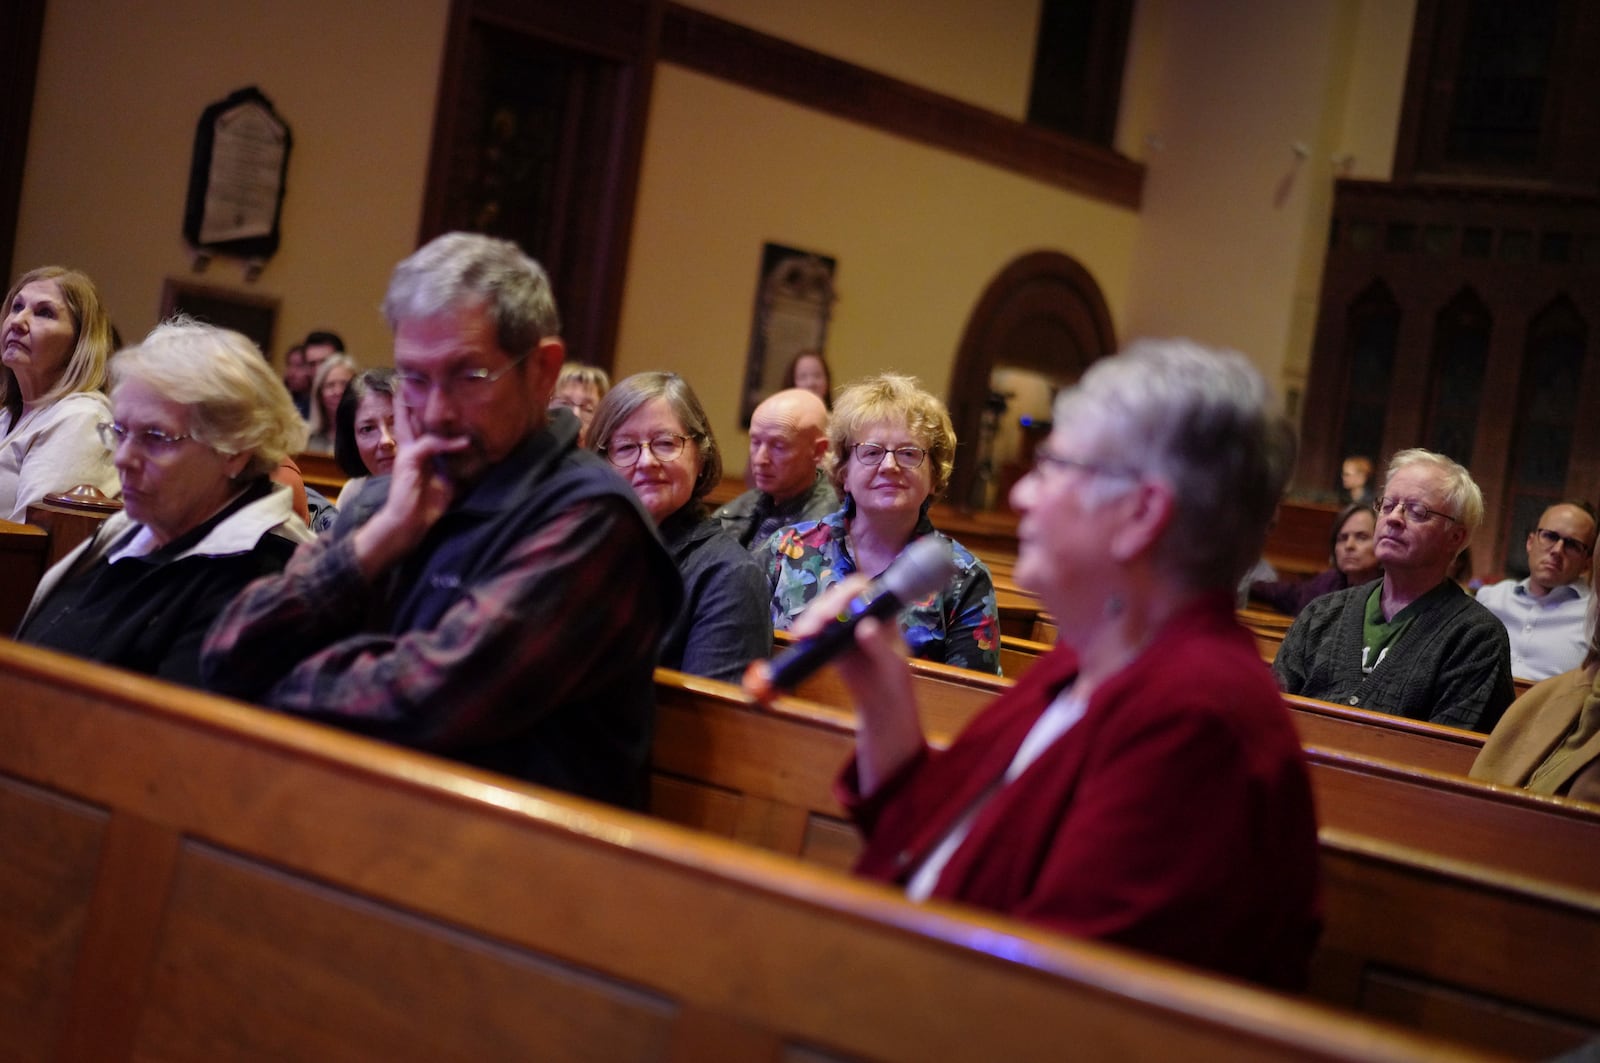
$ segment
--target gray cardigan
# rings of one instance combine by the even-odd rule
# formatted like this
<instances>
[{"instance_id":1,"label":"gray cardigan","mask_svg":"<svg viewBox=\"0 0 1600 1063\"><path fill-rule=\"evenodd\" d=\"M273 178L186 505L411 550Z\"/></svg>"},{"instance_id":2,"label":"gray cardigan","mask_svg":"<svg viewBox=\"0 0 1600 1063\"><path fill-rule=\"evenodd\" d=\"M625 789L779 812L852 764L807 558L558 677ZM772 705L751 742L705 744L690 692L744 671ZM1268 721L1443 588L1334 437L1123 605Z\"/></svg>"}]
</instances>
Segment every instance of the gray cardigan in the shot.
<instances>
[{"instance_id":1,"label":"gray cardigan","mask_svg":"<svg viewBox=\"0 0 1600 1063\"><path fill-rule=\"evenodd\" d=\"M1364 676L1361 667L1365 605L1377 585L1368 583L1310 601L1290 628L1272 666L1285 692L1481 732L1490 732L1514 697L1505 625L1448 579L1417 601L1417 615L1377 668Z\"/></svg>"}]
</instances>

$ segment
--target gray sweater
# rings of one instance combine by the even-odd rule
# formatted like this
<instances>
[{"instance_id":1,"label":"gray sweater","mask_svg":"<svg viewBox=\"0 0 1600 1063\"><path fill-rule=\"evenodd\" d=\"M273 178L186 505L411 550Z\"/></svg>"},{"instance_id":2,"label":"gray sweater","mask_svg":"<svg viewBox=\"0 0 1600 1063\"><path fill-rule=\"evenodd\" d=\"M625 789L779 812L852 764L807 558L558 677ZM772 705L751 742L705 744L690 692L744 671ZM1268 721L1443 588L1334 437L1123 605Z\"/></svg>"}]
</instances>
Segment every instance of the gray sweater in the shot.
<instances>
[{"instance_id":1,"label":"gray sweater","mask_svg":"<svg viewBox=\"0 0 1600 1063\"><path fill-rule=\"evenodd\" d=\"M1365 606L1376 585L1368 583L1310 601L1290 628L1272 666L1285 692L1481 732L1489 732L1514 698L1506 628L1495 616L1449 580L1414 603L1418 613L1373 672L1364 675L1361 668Z\"/></svg>"}]
</instances>

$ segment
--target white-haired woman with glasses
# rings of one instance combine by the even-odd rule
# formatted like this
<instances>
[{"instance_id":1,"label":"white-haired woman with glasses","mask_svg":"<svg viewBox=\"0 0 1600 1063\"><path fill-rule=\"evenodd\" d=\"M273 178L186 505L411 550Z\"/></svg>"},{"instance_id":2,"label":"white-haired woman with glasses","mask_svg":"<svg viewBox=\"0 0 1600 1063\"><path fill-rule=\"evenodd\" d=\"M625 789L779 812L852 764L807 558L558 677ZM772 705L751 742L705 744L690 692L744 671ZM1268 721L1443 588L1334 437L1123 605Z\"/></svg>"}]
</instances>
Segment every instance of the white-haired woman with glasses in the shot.
<instances>
[{"instance_id":1,"label":"white-haired woman with glasses","mask_svg":"<svg viewBox=\"0 0 1600 1063\"><path fill-rule=\"evenodd\" d=\"M268 479L282 458L303 446L306 429L286 388L252 342L238 333L180 319L157 327L138 345L121 351L110 366L112 419L99 426L121 481L123 509L45 575L17 634L19 639L133 670L199 686L199 648L212 619L249 581L282 569L298 545L312 536L293 509L291 490Z\"/></svg>"},{"instance_id":2,"label":"white-haired woman with glasses","mask_svg":"<svg viewBox=\"0 0 1600 1063\"><path fill-rule=\"evenodd\" d=\"M1302 985L1318 928L1317 837L1309 780L1298 736L1250 634L1234 618L1234 588L1257 556L1291 464L1292 436L1269 407L1264 381L1244 358L1174 341L1148 344L1097 362L1056 402L1052 432L1036 451L1036 466L1010 493L1020 518L1016 580L1039 594L1060 626L1057 646L940 752L926 742L898 635L891 625L862 621L854 650L835 659L853 695L860 722L856 754L836 788L866 839L857 873L901 886L908 896L974 904L1077 936L1114 942L1278 988ZM816 632L864 583L858 576L821 597L795 628L800 635Z\"/></svg>"},{"instance_id":3,"label":"white-haired woman with glasses","mask_svg":"<svg viewBox=\"0 0 1600 1063\"><path fill-rule=\"evenodd\" d=\"M774 628L786 631L817 595L854 572L875 578L911 541L936 532L928 517L929 506L947 485L953 466L955 434L945 405L906 375L880 374L849 386L838 396L830 421L830 476L844 501L842 509L820 520L779 529L759 554L772 591L771 612ZM901 629L915 657L991 673L999 672L999 627L994 588L988 569L966 549L952 542L957 572L943 590L912 605L899 616Z\"/></svg>"},{"instance_id":4,"label":"white-haired woman with glasses","mask_svg":"<svg viewBox=\"0 0 1600 1063\"><path fill-rule=\"evenodd\" d=\"M644 372L624 379L600 399L587 435L587 445L607 459L624 476L655 523L682 577L685 592L684 605L663 639L659 662L664 667L735 683L750 662L771 653L772 629L767 612L767 587L761 569L747 551L709 519L701 500L721 479L720 452L701 403L685 379L669 372Z\"/></svg>"}]
</instances>

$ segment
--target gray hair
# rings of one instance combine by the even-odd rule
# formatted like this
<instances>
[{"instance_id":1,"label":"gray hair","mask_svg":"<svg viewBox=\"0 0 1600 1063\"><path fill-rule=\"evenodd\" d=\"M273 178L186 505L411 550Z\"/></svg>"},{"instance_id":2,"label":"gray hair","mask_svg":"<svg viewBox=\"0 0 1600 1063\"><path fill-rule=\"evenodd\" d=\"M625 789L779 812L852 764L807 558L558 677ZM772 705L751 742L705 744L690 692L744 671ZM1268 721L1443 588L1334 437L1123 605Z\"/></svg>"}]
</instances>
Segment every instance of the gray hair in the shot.
<instances>
[{"instance_id":1,"label":"gray hair","mask_svg":"<svg viewBox=\"0 0 1600 1063\"><path fill-rule=\"evenodd\" d=\"M204 324L182 315L157 326L138 345L120 351L110 364L111 392L134 380L171 401L188 407L190 436L224 453L251 455L240 478L264 475L276 469L285 457L304 448L307 430L284 383L257 346L241 333Z\"/></svg>"},{"instance_id":2,"label":"gray hair","mask_svg":"<svg viewBox=\"0 0 1600 1063\"><path fill-rule=\"evenodd\" d=\"M398 264L393 272L382 310L392 330L402 321L425 318L481 303L495 329L499 346L510 358L527 354L543 339L560 335L560 320L549 279L543 267L512 242L472 233L454 232L437 237Z\"/></svg>"},{"instance_id":3,"label":"gray hair","mask_svg":"<svg viewBox=\"0 0 1600 1063\"><path fill-rule=\"evenodd\" d=\"M664 399L689 436L699 448L700 468L692 492L692 501L699 501L719 483L722 475L722 462L719 447L702 404L689 383L675 372L648 371L630 375L612 388L599 403L586 438L586 447L598 453L604 453L614 433L633 413L654 399Z\"/></svg>"},{"instance_id":4,"label":"gray hair","mask_svg":"<svg viewBox=\"0 0 1600 1063\"><path fill-rule=\"evenodd\" d=\"M1077 386L1058 397L1054 415L1058 425L1084 428L1098 438L1101 459L1166 481L1175 493L1173 517L1156 548L1157 564L1185 585L1198 589L1235 588L1243 574L1259 559L1269 525L1291 472L1296 444L1288 424L1277 411L1265 381L1251 363L1239 352L1209 349L1189 340L1137 341L1121 353L1092 364Z\"/></svg>"},{"instance_id":5,"label":"gray hair","mask_svg":"<svg viewBox=\"0 0 1600 1063\"><path fill-rule=\"evenodd\" d=\"M1445 455L1421 448L1411 448L1397 453L1391 458L1386 475L1386 482L1404 467L1415 465L1427 465L1441 473L1445 480L1444 493L1449 507L1460 524L1471 534L1479 528L1484 518L1485 509L1481 491L1466 468Z\"/></svg>"}]
</instances>

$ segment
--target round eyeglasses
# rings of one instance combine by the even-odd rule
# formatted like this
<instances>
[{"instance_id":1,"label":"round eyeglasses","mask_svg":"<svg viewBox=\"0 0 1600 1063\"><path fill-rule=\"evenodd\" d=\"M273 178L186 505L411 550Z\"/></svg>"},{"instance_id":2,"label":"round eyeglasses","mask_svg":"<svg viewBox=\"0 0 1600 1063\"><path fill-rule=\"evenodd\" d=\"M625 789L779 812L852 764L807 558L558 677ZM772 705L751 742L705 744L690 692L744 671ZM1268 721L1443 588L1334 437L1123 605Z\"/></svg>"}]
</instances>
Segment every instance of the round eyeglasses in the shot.
<instances>
[{"instance_id":1,"label":"round eyeglasses","mask_svg":"<svg viewBox=\"0 0 1600 1063\"><path fill-rule=\"evenodd\" d=\"M852 448L857 461L866 466L879 466L886 456L893 453L896 464L903 469L914 469L920 466L929 452L928 449L911 446L889 448L877 443L857 443Z\"/></svg>"},{"instance_id":2,"label":"round eyeglasses","mask_svg":"<svg viewBox=\"0 0 1600 1063\"><path fill-rule=\"evenodd\" d=\"M657 461L665 463L676 459L683 451L687 443L696 438L688 435L659 435L646 442L629 441L607 445L601 451L614 466L621 468L629 468L636 465L646 447Z\"/></svg>"},{"instance_id":3,"label":"round eyeglasses","mask_svg":"<svg viewBox=\"0 0 1600 1063\"><path fill-rule=\"evenodd\" d=\"M1419 502L1402 500L1384 496L1373 503L1373 508L1379 516L1386 516L1397 508L1401 509L1410 522L1418 524L1427 523L1432 517L1440 517L1459 524L1458 518L1444 512L1431 509Z\"/></svg>"}]
</instances>

